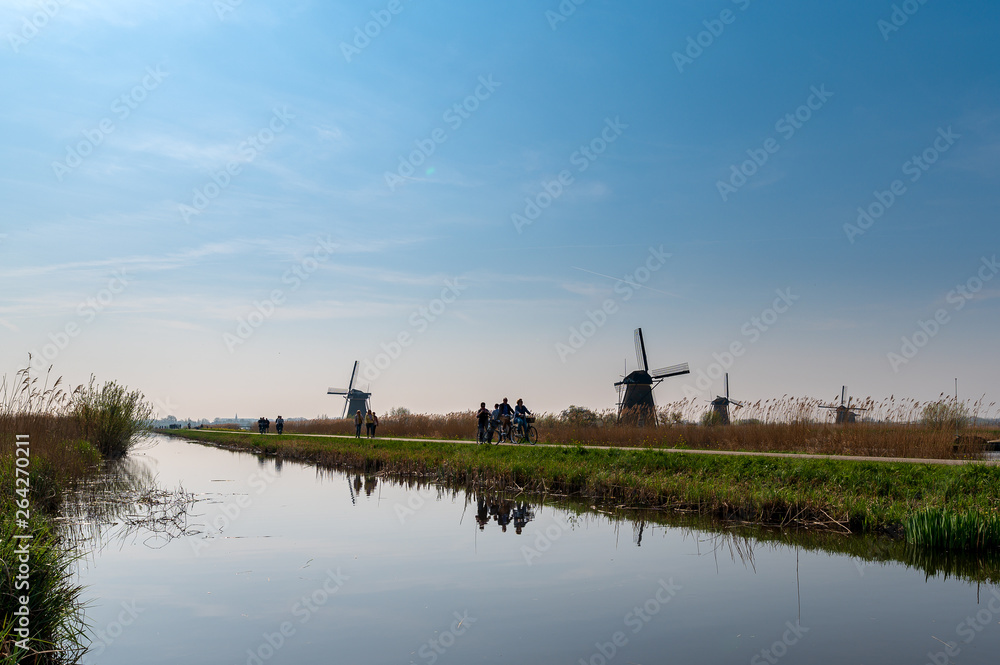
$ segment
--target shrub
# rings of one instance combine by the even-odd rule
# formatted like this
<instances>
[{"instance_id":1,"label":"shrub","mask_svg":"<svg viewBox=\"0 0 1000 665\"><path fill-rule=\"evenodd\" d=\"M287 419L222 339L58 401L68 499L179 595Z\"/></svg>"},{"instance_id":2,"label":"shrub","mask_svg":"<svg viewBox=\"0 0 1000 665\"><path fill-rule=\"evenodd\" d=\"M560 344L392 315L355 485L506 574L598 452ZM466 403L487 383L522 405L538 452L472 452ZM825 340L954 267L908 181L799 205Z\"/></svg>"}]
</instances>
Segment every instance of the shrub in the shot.
<instances>
[{"instance_id":1,"label":"shrub","mask_svg":"<svg viewBox=\"0 0 1000 665\"><path fill-rule=\"evenodd\" d=\"M599 415L592 410L579 406L571 405L561 412L559 417L560 421L573 426L583 426L588 427L597 425L599 421Z\"/></svg>"},{"instance_id":2,"label":"shrub","mask_svg":"<svg viewBox=\"0 0 1000 665\"><path fill-rule=\"evenodd\" d=\"M701 424L704 426L712 426L721 425L722 421L721 415L716 410L709 410L704 412L701 418Z\"/></svg>"},{"instance_id":3,"label":"shrub","mask_svg":"<svg viewBox=\"0 0 1000 665\"><path fill-rule=\"evenodd\" d=\"M953 400L941 400L936 402L929 403L924 406L922 412L922 423L931 428L938 430L952 430L966 427L969 421L969 414L968 407L964 404L958 403Z\"/></svg>"},{"instance_id":4,"label":"shrub","mask_svg":"<svg viewBox=\"0 0 1000 665\"><path fill-rule=\"evenodd\" d=\"M139 391L128 391L126 387L112 381L98 388L92 377L89 385L78 390L74 395L73 414L79 424L83 437L92 444L107 458L118 458L127 454L139 434L147 429L154 411Z\"/></svg>"}]
</instances>

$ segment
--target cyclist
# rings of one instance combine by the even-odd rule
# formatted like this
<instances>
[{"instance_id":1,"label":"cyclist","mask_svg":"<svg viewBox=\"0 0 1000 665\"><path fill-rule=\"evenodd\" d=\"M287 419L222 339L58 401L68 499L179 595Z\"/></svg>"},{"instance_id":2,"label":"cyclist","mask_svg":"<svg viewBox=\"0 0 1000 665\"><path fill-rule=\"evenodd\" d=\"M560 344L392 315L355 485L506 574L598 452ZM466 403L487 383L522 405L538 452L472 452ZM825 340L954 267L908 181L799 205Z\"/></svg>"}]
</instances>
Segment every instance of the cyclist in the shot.
<instances>
[{"instance_id":1,"label":"cyclist","mask_svg":"<svg viewBox=\"0 0 1000 665\"><path fill-rule=\"evenodd\" d=\"M514 409L514 425L525 437L527 433L527 422L525 416L527 415L531 415L531 413L523 403L523 400L519 398Z\"/></svg>"},{"instance_id":2,"label":"cyclist","mask_svg":"<svg viewBox=\"0 0 1000 665\"><path fill-rule=\"evenodd\" d=\"M477 439L477 443L482 443L487 441L486 436L487 427L488 427L491 415L484 402L482 402L480 408L476 413L476 417L478 422Z\"/></svg>"},{"instance_id":3,"label":"cyclist","mask_svg":"<svg viewBox=\"0 0 1000 665\"><path fill-rule=\"evenodd\" d=\"M498 408L499 417L502 427L501 432L505 434L508 441L511 441L511 418L515 412L508 402L508 398L504 397Z\"/></svg>"}]
</instances>

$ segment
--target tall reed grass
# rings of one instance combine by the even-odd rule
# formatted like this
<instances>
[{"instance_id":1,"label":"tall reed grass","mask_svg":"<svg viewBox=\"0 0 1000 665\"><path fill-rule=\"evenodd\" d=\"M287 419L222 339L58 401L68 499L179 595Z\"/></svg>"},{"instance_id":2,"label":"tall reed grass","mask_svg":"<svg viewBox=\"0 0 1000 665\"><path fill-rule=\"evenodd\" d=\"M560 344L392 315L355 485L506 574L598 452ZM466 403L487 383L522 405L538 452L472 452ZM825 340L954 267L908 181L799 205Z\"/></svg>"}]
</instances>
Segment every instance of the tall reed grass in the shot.
<instances>
[{"instance_id":1,"label":"tall reed grass","mask_svg":"<svg viewBox=\"0 0 1000 665\"><path fill-rule=\"evenodd\" d=\"M100 470L103 459L123 456L145 424L149 411L139 394L113 383L66 389L61 379L53 379L49 373L37 377L28 368L18 371L12 379L0 378L0 515L0 558L4 563L0 586L0 607L3 611L0 627L0 665L9 663L54 664L75 662L83 652L84 632L81 622L80 588L73 583L72 565L75 555L52 525L67 492L80 481ZM28 530L34 537L29 541L17 541L12 537L27 530L15 522L17 503L14 443L18 434L28 436L29 510ZM30 651L17 650L14 620L19 597L29 593ZM29 542L30 575L28 591L18 588L15 550L21 542Z\"/></svg>"},{"instance_id":2,"label":"tall reed grass","mask_svg":"<svg viewBox=\"0 0 1000 665\"><path fill-rule=\"evenodd\" d=\"M0 500L0 531L5 535L0 545L0 559L5 563L0 586L4 591L0 594L0 665L19 663L38 665L53 663L75 663L85 650L85 639L80 600L82 588L75 584L72 567L75 556L54 532L51 523L43 517L32 516L28 527L33 536L29 548L30 555L26 589L18 585L18 574L19 548L22 542L9 537L12 533L25 531L15 525L13 504ZM27 594L28 598L28 628L30 632L29 649L18 648L15 643L21 638L13 630L19 626L17 612L21 607L19 596ZM0 472L6 488L13 485L13 473Z\"/></svg>"}]
</instances>

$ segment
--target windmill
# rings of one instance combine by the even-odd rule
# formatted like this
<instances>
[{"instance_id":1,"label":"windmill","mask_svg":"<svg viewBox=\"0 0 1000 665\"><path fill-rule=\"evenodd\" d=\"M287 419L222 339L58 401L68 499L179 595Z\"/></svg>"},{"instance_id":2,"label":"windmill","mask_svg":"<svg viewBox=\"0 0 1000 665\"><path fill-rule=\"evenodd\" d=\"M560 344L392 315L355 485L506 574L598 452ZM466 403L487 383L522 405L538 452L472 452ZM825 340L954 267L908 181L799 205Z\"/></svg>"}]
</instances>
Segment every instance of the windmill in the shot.
<instances>
[{"instance_id":1,"label":"windmill","mask_svg":"<svg viewBox=\"0 0 1000 665\"><path fill-rule=\"evenodd\" d=\"M847 400L845 405L846 391L846 386L842 386L842 393L840 405L820 405L820 408L831 409L835 410L835 424L848 424L855 423L857 416L856 411L869 410L866 408L851 406L851 398Z\"/></svg>"},{"instance_id":2,"label":"windmill","mask_svg":"<svg viewBox=\"0 0 1000 665\"><path fill-rule=\"evenodd\" d=\"M614 384L619 393L618 416L619 422L626 421L642 427L649 421L656 426L656 406L651 392L664 378L691 373L686 362L650 372L641 327L635 331L635 344L638 368Z\"/></svg>"},{"instance_id":3,"label":"windmill","mask_svg":"<svg viewBox=\"0 0 1000 665\"><path fill-rule=\"evenodd\" d=\"M347 389L329 388L327 394L330 395L345 395L345 405L342 417L346 417L347 412L355 413L359 409L364 417L369 410L368 400L371 396L371 392L365 392L354 388L354 381L357 373L358 361L355 361L348 387Z\"/></svg>"},{"instance_id":4,"label":"windmill","mask_svg":"<svg viewBox=\"0 0 1000 665\"><path fill-rule=\"evenodd\" d=\"M718 415L718 424L723 425L730 425L729 410L729 404L735 405L738 409L744 405L734 400L730 400L729 391L728 372L725 375L725 397L717 396L711 403L712 411Z\"/></svg>"}]
</instances>

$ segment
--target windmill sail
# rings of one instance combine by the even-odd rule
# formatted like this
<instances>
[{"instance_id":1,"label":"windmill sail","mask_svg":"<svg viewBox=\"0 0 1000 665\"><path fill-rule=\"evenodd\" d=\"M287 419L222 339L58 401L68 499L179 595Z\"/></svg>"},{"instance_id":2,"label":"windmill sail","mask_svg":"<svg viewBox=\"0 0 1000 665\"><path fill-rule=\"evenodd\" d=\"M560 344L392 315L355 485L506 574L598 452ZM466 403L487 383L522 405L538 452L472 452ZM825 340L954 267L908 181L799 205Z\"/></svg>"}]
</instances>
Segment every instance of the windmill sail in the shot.
<instances>
[{"instance_id":1,"label":"windmill sail","mask_svg":"<svg viewBox=\"0 0 1000 665\"><path fill-rule=\"evenodd\" d=\"M690 373L689 365L686 362L655 370L650 373L651 378L656 379L666 378Z\"/></svg>"},{"instance_id":2,"label":"windmill sail","mask_svg":"<svg viewBox=\"0 0 1000 665\"><path fill-rule=\"evenodd\" d=\"M635 340L637 363L638 365L643 371L648 372L648 363L641 327L635 330Z\"/></svg>"}]
</instances>

